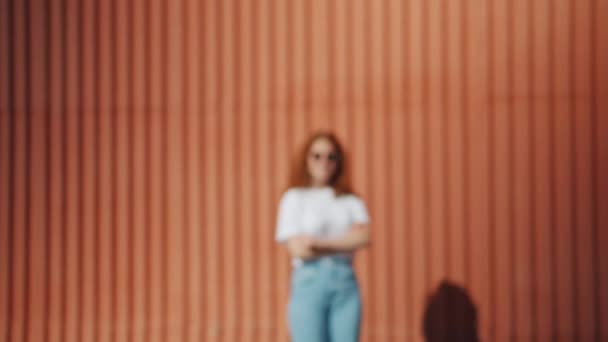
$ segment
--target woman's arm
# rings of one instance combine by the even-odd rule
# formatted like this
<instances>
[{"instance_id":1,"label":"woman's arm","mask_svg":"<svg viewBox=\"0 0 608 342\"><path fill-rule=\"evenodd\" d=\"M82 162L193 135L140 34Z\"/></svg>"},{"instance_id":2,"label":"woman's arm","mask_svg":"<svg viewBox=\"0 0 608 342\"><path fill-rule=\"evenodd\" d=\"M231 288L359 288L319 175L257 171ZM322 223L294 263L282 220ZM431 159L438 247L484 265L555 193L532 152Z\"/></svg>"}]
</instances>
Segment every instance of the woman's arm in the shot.
<instances>
[{"instance_id":1,"label":"woman's arm","mask_svg":"<svg viewBox=\"0 0 608 342\"><path fill-rule=\"evenodd\" d=\"M285 246L290 256L295 258L299 258L305 260L311 259L317 257L316 253L312 249L314 239L310 236L304 235L298 235L290 238L285 242Z\"/></svg>"},{"instance_id":2,"label":"woman's arm","mask_svg":"<svg viewBox=\"0 0 608 342\"><path fill-rule=\"evenodd\" d=\"M304 260L308 260L337 253L354 251L361 248L367 247L370 243L370 236L368 224L355 224L348 232L339 238L328 240L319 240L307 235L300 235L289 238L284 244L290 256Z\"/></svg>"},{"instance_id":3,"label":"woman's arm","mask_svg":"<svg viewBox=\"0 0 608 342\"><path fill-rule=\"evenodd\" d=\"M339 238L328 240L314 240L312 243L312 251L321 255L334 253L349 252L368 246L370 243L370 234L368 224L355 224L348 232Z\"/></svg>"}]
</instances>

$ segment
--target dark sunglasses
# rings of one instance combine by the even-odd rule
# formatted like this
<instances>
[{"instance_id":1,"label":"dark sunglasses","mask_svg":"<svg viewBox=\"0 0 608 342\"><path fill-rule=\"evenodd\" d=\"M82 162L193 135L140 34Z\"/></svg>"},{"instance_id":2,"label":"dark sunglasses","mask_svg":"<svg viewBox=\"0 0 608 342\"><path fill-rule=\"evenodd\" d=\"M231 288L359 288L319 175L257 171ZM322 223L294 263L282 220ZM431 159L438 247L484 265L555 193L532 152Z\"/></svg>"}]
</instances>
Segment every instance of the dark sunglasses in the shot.
<instances>
[{"instance_id":1,"label":"dark sunglasses","mask_svg":"<svg viewBox=\"0 0 608 342\"><path fill-rule=\"evenodd\" d=\"M316 153L311 153L310 156L312 158L316 161L318 161L322 159L322 158L326 158L328 160L332 162L337 162L339 159L339 155L336 153L332 153L325 155L326 154Z\"/></svg>"}]
</instances>

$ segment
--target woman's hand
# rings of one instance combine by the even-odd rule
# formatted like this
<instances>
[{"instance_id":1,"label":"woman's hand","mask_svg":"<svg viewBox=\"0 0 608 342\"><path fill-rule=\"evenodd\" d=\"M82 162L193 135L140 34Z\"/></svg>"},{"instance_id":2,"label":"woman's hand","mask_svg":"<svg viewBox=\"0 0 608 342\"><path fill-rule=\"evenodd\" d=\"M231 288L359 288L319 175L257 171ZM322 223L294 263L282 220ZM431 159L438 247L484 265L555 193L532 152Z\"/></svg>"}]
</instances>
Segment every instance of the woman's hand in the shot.
<instances>
[{"instance_id":1,"label":"woman's hand","mask_svg":"<svg viewBox=\"0 0 608 342\"><path fill-rule=\"evenodd\" d=\"M323 256L337 253L350 252L366 247L370 244L370 234L368 225L364 224L354 224L348 232L339 238L328 240L322 240L306 235L294 236L288 240L286 246L290 255L293 257L307 260Z\"/></svg>"},{"instance_id":2,"label":"woman's hand","mask_svg":"<svg viewBox=\"0 0 608 342\"><path fill-rule=\"evenodd\" d=\"M303 259L305 260L315 258L316 254L313 249L313 245L317 242L313 237L306 235L299 235L288 239L286 246L289 253L292 257Z\"/></svg>"},{"instance_id":3,"label":"woman's hand","mask_svg":"<svg viewBox=\"0 0 608 342\"><path fill-rule=\"evenodd\" d=\"M319 254L327 254L345 252L349 252L368 246L370 242L370 238L369 227L366 225L356 224L344 235L337 239L325 240L317 240L312 242L311 248L314 253Z\"/></svg>"}]
</instances>

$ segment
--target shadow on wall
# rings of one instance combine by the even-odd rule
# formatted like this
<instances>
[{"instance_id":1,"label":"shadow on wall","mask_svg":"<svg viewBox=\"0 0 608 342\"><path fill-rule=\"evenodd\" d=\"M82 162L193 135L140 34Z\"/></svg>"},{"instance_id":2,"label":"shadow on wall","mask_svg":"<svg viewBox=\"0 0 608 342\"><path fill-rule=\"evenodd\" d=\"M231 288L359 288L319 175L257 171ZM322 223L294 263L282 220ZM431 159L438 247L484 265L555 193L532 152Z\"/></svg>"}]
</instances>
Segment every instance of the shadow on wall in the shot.
<instances>
[{"instance_id":1,"label":"shadow on wall","mask_svg":"<svg viewBox=\"0 0 608 342\"><path fill-rule=\"evenodd\" d=\"M459 342L479 342L477 327L477 310L466 290L463 288L444 280L432 294L428 297L423 320L423 332L426 342L433 342L456 341Z\"/></svg>"}]
</instances>

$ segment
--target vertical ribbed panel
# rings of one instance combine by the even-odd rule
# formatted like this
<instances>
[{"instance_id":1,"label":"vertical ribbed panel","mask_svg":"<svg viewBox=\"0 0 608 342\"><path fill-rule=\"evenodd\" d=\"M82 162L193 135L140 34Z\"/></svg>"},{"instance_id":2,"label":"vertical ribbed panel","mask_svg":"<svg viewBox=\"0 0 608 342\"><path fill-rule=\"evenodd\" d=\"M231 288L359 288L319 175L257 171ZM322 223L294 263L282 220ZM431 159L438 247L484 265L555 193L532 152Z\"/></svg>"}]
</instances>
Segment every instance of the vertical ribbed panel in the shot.
<instances>
[{"instance_id":1,"label":"vertical ribbed panel","mask_svg":"<svg viewBox=\"0 0 608 342\"><path fill-rule=\"evenodd\" d=\"M355 189L367 200L373 219L373 246L358 257L357 266L365 302L363 341L422 341L424 325L442 337L454 336L453 317L462 329L471 318L466 311L472 304L478 316L478 332L482 340L585 341L608 340L608 62L608 0L458 0L330 0L289 1L271 0L180 1L0 0L0 341L286 341L285 307L289 289L289 257L273 241L277 203L287 183L289 160L310 133L319 129L335 130L350 152Z\"/></svg>"}]
</instances>

